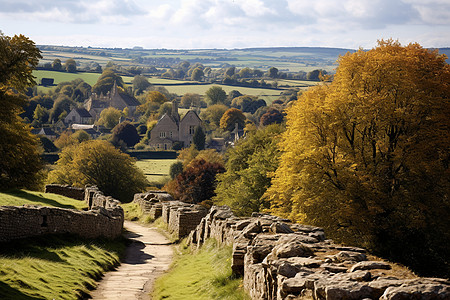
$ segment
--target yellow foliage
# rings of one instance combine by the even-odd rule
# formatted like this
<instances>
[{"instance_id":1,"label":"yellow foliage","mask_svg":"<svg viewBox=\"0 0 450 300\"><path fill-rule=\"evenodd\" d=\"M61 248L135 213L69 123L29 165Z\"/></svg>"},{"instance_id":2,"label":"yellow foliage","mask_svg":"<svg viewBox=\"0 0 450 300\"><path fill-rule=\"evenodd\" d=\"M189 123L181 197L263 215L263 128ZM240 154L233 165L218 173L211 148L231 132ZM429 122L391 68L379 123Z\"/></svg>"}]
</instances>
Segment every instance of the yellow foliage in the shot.
<instances>
[{"instance_id":1,"label":"yellow foliage","mask_svg":"<svg viewBox=\"0 0 450 300\"><path fill-rule=\"evenodd\" d=\"M450 129L450 69L445 56L423 48L417 44L402 46L396 41L380 41L377 48L341 56L333 83L324 83L305 92L287 111L287 129L280 144L283 153L280 164L264 197L272 203L271 209L273 213L299 221L323 226L333 231L334 236L348 242L370 247L378 237L379 232L404 229L421 230L433 225L441 229L450 224L439 210L449 211L448 195L449 191Z\"/></svg>"}]
</instances>

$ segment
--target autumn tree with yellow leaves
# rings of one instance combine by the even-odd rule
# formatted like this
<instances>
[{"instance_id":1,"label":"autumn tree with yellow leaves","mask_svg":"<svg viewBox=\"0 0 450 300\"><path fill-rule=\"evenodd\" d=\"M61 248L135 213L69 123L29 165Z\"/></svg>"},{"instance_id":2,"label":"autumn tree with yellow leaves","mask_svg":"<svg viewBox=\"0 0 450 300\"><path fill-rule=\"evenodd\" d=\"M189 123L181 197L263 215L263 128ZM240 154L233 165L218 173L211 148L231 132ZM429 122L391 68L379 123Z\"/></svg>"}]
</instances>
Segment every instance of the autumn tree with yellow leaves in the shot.
<instances>
[{"instance_id":1,"label":"autumn tree with yellow leaves","mask_svg":"<svg viewBox=\"0 0 450 300\"><path fill-rule=\"evenodd\" d=\"M446 61L446 56L424 48L417 44L401 45L396 41L379 41L378 47L368 51L361 50L341 57L333 82L315 87L304 93L287 112L287 129L279 146L283 152L280 165L265 196L271 203L271 211L276 214L306 223L322 226L338 240L349 244L367 247L376 253L404 263L425 275L450 275L450 217L449 183L450 177L450 68Z\"/></svg>"}]
</instances>

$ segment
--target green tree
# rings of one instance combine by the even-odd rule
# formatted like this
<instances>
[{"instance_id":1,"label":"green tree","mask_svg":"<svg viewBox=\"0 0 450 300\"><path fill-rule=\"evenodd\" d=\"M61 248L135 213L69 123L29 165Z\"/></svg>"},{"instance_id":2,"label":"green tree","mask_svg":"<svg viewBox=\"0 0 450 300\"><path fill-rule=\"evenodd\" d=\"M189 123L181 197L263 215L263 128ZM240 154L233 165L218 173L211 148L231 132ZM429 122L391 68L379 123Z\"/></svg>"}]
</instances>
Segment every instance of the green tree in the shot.
<instances>
[{"instance_id":1,"label":"green tree","mask_svg":"<svg viewBox=\"0 0 450 300\"><path fill-rule=\"evenodd\" d=\"M174 163L170 166L169 174L171 178L171 179L175 179L176 177L177 176L183 172L183 163L179 161L178 161Z\"/></svg>"},{"instance_id":2,"label":"green tree","mask_svg":"<svg viewBox=\"0 0 450 300\"><path fill-rule=\"evenodd\" d=\"M60 59L55 59L52 63L52 69L58 71L62 70L62 63Z\"/></svg>"},{"instance_id":3,"label":"green tree","mask_svg":"<svg viewBox=\"0 0 450 300\"><path fill-rule=\"evenodd\" d=\"M136 96L142 94L145 90L151 86L150 81L149 83L148 78L142 75L137 75L133 78L132 82L133 86L133 91Z\"/></svg>"},{"instance_id":4,"label":"green tree","mask_svg":"<svg viewBox=\"0 0 450 300\"><path fill-rule=\"evenodd\" d=\"M97 94L106 94L112 89L114 82L118 85L117 86L123 89L124 88L124 84L123 80L120 76L116 74L114 70L110 68L106 68L98 79L96 83L92 88L92 92L96 93Z\"/></svg>"},{"instance_id":5,"label":"green tree","mask_svg":"<svg viewBox=\"0 0 450 300\"><path fill-rule=\"evenodd\" d=\"M201 96L199 94L193 93L185 93L182 97L180 102L180 106L184 108L189 108L192 106L196 107L200 107Z\"/></svg>"},{"instance_id":6,"label":"green tree","mask_svg":"<svg viewBox=\"0 0 450 300\"><path fill-rule=\"evenodd\" d=\"M268 76L272 78L278 78L278 69L274 67L271 67L268 71Z\"/></svg>"},{"instance_id":7,"label":"green tree","mask_svg":"<svg viewBox=\"0 0 450 300\"><path fill-rule=\"evenodd\" d=\"M191 80L196 81L201 81L202 77L203 79L204 74L203 70L200 68L195 68L192 73L191 78Z\"/></svg>"},{"instance_id":8,"label":"green tree","mask_svg":"<svg viewBox=\"0 0 450 300\"><path fill-rule=\"evenodd\" d=\"M50 111L50 115L49 117L51 121L57 122L60 118L60 116L64 113L67 115L74 106L75 108L75 104L68 96L62 95L60 95L55 102L52 109Z\"/></svg>"},{"instance_id":9,"label":"green tree","mask_svg":"<svg viewBox=\"0 0 450 300\"><path fill-rule=\"evenodd\" d=\"M220 121L223 115L228 109L228 107L222 104L218 104L210 106L209 107L201 112L200 116L201 118L208 130L215 130L220 127Z\"/></svg>"},{"instance_id":10,"label":"green tree","mask_svg":"<svg viewBox=\"0 0 450 300\"><path fill-rule=\"evenodd\" d=\"M226 99L227 96L225 91L219 86L213 86L206 91L206 96L210 103L214 105L215 104L224 103Z\"/></svg>"},{"instance_id":11,"label":"green tree","mask_svg":"<svg viewBox=\"0 0 450 300\"><path fill-rule=\"evenodd\" d=\"M206 137L202 127L201 126L197 126L195 129L193 137L193 143L198 151L199 149L200 151L205 149L205 139Z\"/></svg>"},{"instance_id":12,"label":"green tree","mask_svg":"<svg viewBox=\"0 0 450 300\"><path fill-rule=\"evenodd\" d=\"M77 67L76 63L74 59L69 59L65 62L64 66L65 70L70 73L75 73L77 71Z\"/></svg>"},{"instance_id":13,"label":"green tree","mask_svg":"<svg viewBox=\"0 0 450 300\"><path fill-rule=\"evenodd\" d=\"M22 111L22 108L26 103L24 94L28 88L36 84L31 70L36 67L41 56L39 50L31 40L22 35L11 37L5 36L0 31L0 102L2 106L0 114L0 190L25 187L30 188L35 188L40 181L39 172L42 166L39 155L37 137L31 134L29 127L25 125L19 115Z\"/></svg>"},{"instance_id":14,"label":"green tree","mask_svg":"<svg viewBox=\"0 0 450 300\"><path fill-rule=\"evenodd\" d=\"M248 216L253 212L263 211L270 208L270 202L261 198L270 185L270 174L277 169L280 152L277 146L284 128L280 125L271 125L262 130L258 130L248 135L247 138L239 140L235 147L228 149L226 153L227 160L225 166L226 172L217 176L218 185L215 191L217 195L212 199L217 204L230 206L237 215L243 215Z\"/></svg>"},{"instance_id":15,"label":"green tree","mask_svg":"<svg viewBox=\"0 0 450 300\"><path fill-rule=\"evenodd\" d=\"M133 147L139 142L140 138L140 137L135 127L129 122L122 122L114 127L112 131L112 136L113 144L118 143L116 142L123 141L127 146L128 147Z\"/></svg>"},{"instance_id":16,"label":"green tree","mask_svg":"<svg viewBox=\"0 0 450 300\"><path fill-rule=\"evenodd\" d=\"M39 104L37 104L36 108L33 115L34 120L38 121L40 125L41 124L47 122L49 115L48 110L44 108Z\"/></svg>"},{"instance_id":17,"label":"green tree","mask_svg":"<svg viewBox=\"0 0 450 300\"><path fill-rule=\"evenodd\" d=\"M233 131L235 128L237 123L239 128L243 129L245 125L246 116L243 114L241 110L234 108L229 108L223 115L220 120L220 128L227 131Z\"/></svg>"},{"instance_id":18,"label":"green tree","mask_svg":"<svg viewBox=\"0 0 450 300\"><path fill-rule=\"evenodd\" d=\"M83 187L87 184L93 185L97 185L99 189L107 195L111 196L123 202L130 202L135 194L143 191L148 183L142 171L137 168L134 160L128 155L115 148L107 141L96 140L92 140L83 143L66 147L61 153L55 169L49 173L49 183L69 184L74 186Z\"/></svg>"},{"instance_id":19,"label":"green tree","mask_svg":"<svg viewBox=\"0 0 450 300\"><path fill-rule=\"evenodd\" d=\"M366 247L377 253L403 263L424 274L450 275L450 230L449 176L450 144L450 69L445 56L423 48L417 44L402 46L397 42L381 41L377 47L369 51L361 51L341 57L334 80L331 84L323 84L306 92L287 111L287 130L280 145L283 152L281 162L266 196L272 204L272 212L299 221L325 227L334 238L347 243ZM428 250L422 250L425 244Z\"/></svg>"},{"instance_id":20,"label":"green tree","mask_svg":"<svg viewBox=\"0 0 450 300\"><path fill-rule=\"evenodd\" d=\"M114 128L119 122L122 115L121 111L113 107L109 107L100 112L100 119L98 120L98 124L110 129Z\"/></svg>"}]
</instances>

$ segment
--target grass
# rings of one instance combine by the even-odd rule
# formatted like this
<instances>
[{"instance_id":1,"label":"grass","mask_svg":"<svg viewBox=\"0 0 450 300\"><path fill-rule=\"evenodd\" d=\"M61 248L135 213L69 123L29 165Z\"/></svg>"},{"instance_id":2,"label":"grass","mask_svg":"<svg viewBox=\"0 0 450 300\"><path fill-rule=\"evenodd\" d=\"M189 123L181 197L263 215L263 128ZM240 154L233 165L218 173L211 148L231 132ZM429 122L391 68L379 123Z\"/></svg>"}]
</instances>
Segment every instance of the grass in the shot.
<instances>
[{"instance_id":1,"label":"grass","mask_svg":"<svg viewBox=\"0 0 450 300\"><path fill-rule=\"evenodd\" d=\"M67 235L62 236L47 236L10 242L0 246L0 299L78 299L85 298L89 291L96 286L96 281L100 278L102 273L113 268L119 264L119 258L125 249L125 241L121 239L112 241L102 240L90 241Z\"/></svg>"},{"instance_id":2,"label":"grass","mask_svg":"<svg viewBox=\"0 0 450 300\"><path fill-rule=\"evenodd\" d=\"M147 179L151 182L156 182L163 183L169 179L169 175L170 167L173 163L177 162L177 159L143 159L136 162L137 167L143 171Z\"/></svg>"},{"instance_id":3,"label":"grass","mask_svg":"<svg viewBox=\"0 0 450 300\"><path fill-rule=\"evenodd\" d=\"M187 246L180 245L181 249L181 254L177 256L171 270L156 281L152 299L181 299L186 300L193 299L197 300L224 299L231 300L246 299L250 299L244 292L242 288L242 280L231 275L231 261L232 249L230 246L224 247L219 246L215 240L211 239L206 242L198 251L194 252L190 250Z\"/></svg>"},{"instance_id":4,"label":"grass","mask_svg":"<svg viewBox=\"0 0 450 300\"><path fill-rule=\"evenodd\" d=\"M45 193L32 191L22 190L13 190L15 191L4 192L0 192L0 206L13 206L32 205L49 206L72 209L76 209L81 210L87 208L87 204L83 201L77 200L60 195L49 193Z\"/></svg>"}]
</instances>

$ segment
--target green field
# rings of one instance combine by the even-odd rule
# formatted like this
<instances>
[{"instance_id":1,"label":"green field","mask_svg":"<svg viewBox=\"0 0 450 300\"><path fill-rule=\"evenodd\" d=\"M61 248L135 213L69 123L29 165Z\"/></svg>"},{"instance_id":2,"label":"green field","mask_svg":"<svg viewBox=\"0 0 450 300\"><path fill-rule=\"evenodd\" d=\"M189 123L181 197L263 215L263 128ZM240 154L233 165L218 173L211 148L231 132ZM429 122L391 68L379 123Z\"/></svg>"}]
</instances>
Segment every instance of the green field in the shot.
<instances>
[{"instance_id":1,"label":"green field","mask_svg":"<svg viewBox=\"0 0 450 300\"><path fill-rule=\"evenodd\" d=\"M143 171L147 179L151 182L162 182L167 180L171 177L169 177L170 166L174 163L178 161L177 159L143 159L136 162L137 167Z\"/></svg>"},{"instance_id":2,"label":"green field","mask_svg":"<svg viewBox=\"0 0 450 300\"><path fill-rule=\"evenodd\" d=\"M30 205L51 206L56 207L74 209L78 209L80 210L88 207L84 201L77 200L59 195L50 193L45 193L33 191L19 190L8 192L0 192L0 206L15 206Z\"/></svg>"},{"instance_id":3,"label":"green field","mask_svg":"<svg viewBox=\"0 0 450 300\"><path fill-rule=\"evenodd\" d=\"M41 70L33 70L33 76L35 76L35 81L39 84L42 78L54 78L54 84L56 85L62 82L67 82L72 81L79 78L83 79L85 82L92 86L96 83L101 74L97 73L82 72L76 73L59 72L55 71ZM55 88L54 86L48 87L38 86L39 91L47 92L50 90ZM122 78L126 84L131 84L133 77L126 76L122 76Z\"/></svg>"}]
</instances>

